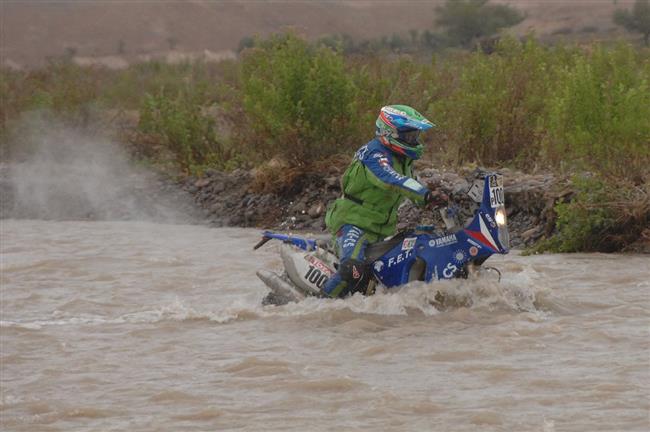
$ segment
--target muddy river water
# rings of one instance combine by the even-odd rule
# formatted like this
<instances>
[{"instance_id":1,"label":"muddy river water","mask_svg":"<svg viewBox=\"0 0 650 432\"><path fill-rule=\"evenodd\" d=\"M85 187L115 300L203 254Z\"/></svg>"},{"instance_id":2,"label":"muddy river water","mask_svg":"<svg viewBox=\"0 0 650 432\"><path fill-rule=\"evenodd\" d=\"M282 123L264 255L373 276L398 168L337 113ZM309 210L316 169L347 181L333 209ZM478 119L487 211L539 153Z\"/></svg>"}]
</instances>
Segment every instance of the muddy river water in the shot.
<instances>
[{"instance_id":1,"label":"muddy river water","mask_svg":"<svg viewBox=\"0 0 650 432\"><path fill-rule=\"evenodd\" d=\"M418 284L366 298L357 296L343 300L312 300L280 307L259 305L266 290L254 274L258 267L277 268L280 264L273 246L251 251L259 231L133 222L59 222L3 220L1 235L1 379L0 430L7 431L330 431L650 431L650 256L592 254L494 257L489 261L503 272L502 282L485 281ZM441 312L430 305L437 289L457 303Z\"/></svg>"}]
</instances>

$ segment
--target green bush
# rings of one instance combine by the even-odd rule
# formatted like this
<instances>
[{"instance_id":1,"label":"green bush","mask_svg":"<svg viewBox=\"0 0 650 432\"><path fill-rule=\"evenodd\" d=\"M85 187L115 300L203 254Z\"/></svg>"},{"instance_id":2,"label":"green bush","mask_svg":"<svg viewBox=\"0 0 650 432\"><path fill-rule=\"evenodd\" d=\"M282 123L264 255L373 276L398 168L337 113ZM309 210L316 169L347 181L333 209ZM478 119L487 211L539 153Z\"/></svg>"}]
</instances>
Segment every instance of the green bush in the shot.
<instances>
[{"instance_id":1,"label":"green bush","mask_svg":"<svg viewBox=\"0 0 650 432\"><path fill-rule=\"evenodd\" d=\"M494 35L501 29L513 26L523 21L524 17L518 10L506 5L494 5L488 4L489 0L447 0L445 4L436 8L437 15L436 24L445 27L449 40L461 46L469 46L471 42L477 39Z\"/></svg>"},{"instance_id":2,"label":"green bush","mask_svg":"<svg viewBox=\"0 0 650 432\"><path fill-rule=\"evenodd\" d=\"M439 116L440 128L447 132L447 145L455 154L458 163L476 161L489 165L512 161L525 167L534 163L539 150L538 118L543 112L552 81L547 72L549 64L556 53L531 40L523 43L507 38L498 43L496 52L490 56L477 51L467 59L458 63L450 73L451 78L449 95L435 102L433 109Z\"/></svg>"},{"instance_id":3,"label":"green bush","mask_svg":"<svg viewBox=\"0 0 650 432\"><path fill-rule=\"evenodd\" d=\"M237 73L231 61L225 61L217 63L204 61L184 62L176 64L168 64L158 61L151 61L144 63L137 63L124 70L112 72L112 81L106 87L102 95L109 106L117 106L127 109L138 109L147 95L160 94L173 98L181 92L185 92L190 86L194 99L198 102L205 105L221 101L224 90L224 84L231 84L235 79L232 75Z\"/></svg>"},{"instance_id":4,"label":"green bush","mask_svg":"<svg viewBox=\"0 0 650 432\"><path fill-rule=\"evenodd\" d=\"M605 180L599 176L573 177L572 183L577 192L574 198L569 203L558 203L555 207L557 233L551 238L541 242L532 250L535 252L551 251L556 252L578 252L585 251L614 252L635 241L650 224L650 186L640 187L625 182Z\"/></svg>"},{"instance_id":5,"label":"green bush","mask_svg":"<svg viewBox=\"0 0 650 432\"><path fill-rule=\"evenodd\" d=\"M174 97L166 96L163 91L156 95L149 95L145 100L140 111L139 130L143 133L154 137L156 142L172 152L180 168L186 172L194 172L203 165L223 165L229 158L218 141L215 129L215 120L204 112L200 104L190 95L184 92L180 92Z\"/></svg>"},{"instance_id":6,"label":"green bush","mask_svg":"<svg viewBox=\"0 0 650 432\"><path fill-rule=\"evenodd\" d=\"M540 121L546 131L543 142L544 157L555 166L566 165L591 169L625 178L641 178L648 173L650 158L650 63L629 46L619 45L611 50L597 45L590 54L576 53L569 64L554 65L555 87L547 99L547 112Z\"/></svg>"},{"instance_id":7,"label":"green bush","mask_svg":"<svg viewBox=\"0 0 650 432\"><path fill-rule=\"evenodd\" d=\"M26 72L0 71L2 140L10 121L25 111L45 109L76 125L88 124L97 111L142 109L145 115L161 117L160 124L186 124L196 120L198 125L181 127L192 132L177 133L179 126L154 128L163 136L175 137L165 141L181 156L191 147L191 158L183 157L183 167L203 161L231 159L209 138L192 144L178 136L210 136L204 114L206 107L219 107L219 127L239 151L239 158L254 165L278 156L300 166L340 153L348 155L373 135L373 124L380 106L401 102L415 107L440 127L424 135L430 159L498 165L506 163L522 168L545 166L567 169L587 169L636 180L645 177L650 159L650 52L622 44L610 46L596 44L585 48L542 45L532 39L522 42L507 37L497 43L492 53L458 51L439 54L430 63L408 56L392 58L376 55L346 57L331 48L353 44L349 39L324 39L312 45L291 33L253 42L238 62L165 64L160 62L137 63L122 71L77 66L69 62L53 63L44 69ZM409 41L416 42L424 36L412 31ZM208 157L212 149L220 153Z\"/></svg>"},{"instance_id":8,"label":"green bush","mask_svg":"<svg viewBox=\"0 0 650 432\"><path fill-rule=\"evenodd\" d=\"M313 47L292 34L274 37L246 51L243 59L241 81L241 98L244 114L237 124L239 138L252 159L267 159L277 155L294 163L303 165L336 154L350 142L350 127L355 122L354 109L356 90L350 78L345 71L345 65L341 55L325 47Z\"/></svg>"}]
</instances>

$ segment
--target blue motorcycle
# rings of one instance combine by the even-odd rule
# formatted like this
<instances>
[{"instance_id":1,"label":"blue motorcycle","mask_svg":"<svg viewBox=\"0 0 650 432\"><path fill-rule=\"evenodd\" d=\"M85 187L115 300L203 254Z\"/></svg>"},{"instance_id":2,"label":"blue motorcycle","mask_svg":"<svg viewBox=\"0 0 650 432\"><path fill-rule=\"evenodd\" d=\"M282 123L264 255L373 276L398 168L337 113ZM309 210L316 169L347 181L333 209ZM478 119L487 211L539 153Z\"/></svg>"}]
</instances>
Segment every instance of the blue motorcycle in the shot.
<instances>
[{"instance_id":1,"label":"blue motorcycle","mask_svg":"<svg viewBox=\"0 0 650 432\"><path fill-rule=\"evenodd\" d=\"M476 203L473 217L463 228L453 223L453 218L444 218L453 213L452 208L443 209L442 215L449 230L441 235L433 233L433 227L423 226L403 231L388 239L371 245L366 250L366 264L370 266L372 275L366 293L373 293L377 283L389 288L398 287L413 281L429 282L446 279L465 278L480 271L482 265L492 254L507 254L509 250L509 235L506 216L503 177L497 173L478 172L466 194ZM257 271L257 275L271 291L262 303L279 305L299 301L308 296L321 296L321 288L337 267L337 256L332 252L331 238L308 238L264 231L262 240L253 248L257 249L274 238L282 242L280 252L285 271L281 274L262 269Z\"/></svg>"}]
</instances>

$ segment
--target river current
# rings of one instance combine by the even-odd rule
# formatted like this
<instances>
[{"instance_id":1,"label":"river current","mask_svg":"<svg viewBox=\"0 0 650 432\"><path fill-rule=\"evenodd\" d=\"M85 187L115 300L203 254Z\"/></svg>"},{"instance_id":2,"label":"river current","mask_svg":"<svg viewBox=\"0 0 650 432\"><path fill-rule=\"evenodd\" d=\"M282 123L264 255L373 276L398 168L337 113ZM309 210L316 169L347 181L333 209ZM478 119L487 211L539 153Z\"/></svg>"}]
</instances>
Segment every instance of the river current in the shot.
<instances>
[{"instance_id":1,"label":"river current","mask_svg":"<svg viewBox=\"0 0 650 432\"><path fill-rule=\"evenodd\" d=\"M1 233L0 424L2 431L332 431L650 431L650 260L649 256L592 254L492 257L488 262L502 271L502 281L461 281L414 285L368 297L355 296L344 300L311 300L284 306L260 306L267 289L254 275L257 268L279 269L280 263L275 246L252 250L260 235L257 230L132 222L62 222L3 220ZM441 312L430 304L438 289L450 299L450 306Z\"/></svg>"}]
</instances>

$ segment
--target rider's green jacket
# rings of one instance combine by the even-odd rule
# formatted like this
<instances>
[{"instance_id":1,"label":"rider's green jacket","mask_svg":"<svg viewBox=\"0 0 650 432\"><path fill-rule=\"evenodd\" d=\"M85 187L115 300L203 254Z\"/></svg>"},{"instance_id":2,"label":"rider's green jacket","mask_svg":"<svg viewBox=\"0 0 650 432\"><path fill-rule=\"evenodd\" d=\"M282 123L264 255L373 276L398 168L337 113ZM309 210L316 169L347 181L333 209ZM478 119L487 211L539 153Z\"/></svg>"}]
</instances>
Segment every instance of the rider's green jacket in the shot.
<instances>
[{"instance_id":1,"label":"rider's green jacket","mask_svg":"<svg viewBox=\"0 0 650 432\"><path fill-rule=\"evenodd\" d=\"M329 231L334 235L344 224L352 224L375 236L378 240L394 234L396 229L398 207L404 198L409 198L417 204L422 204L428 189L412 178L412 160L397 156L384 146L375 138L357 151L352 162L342 177L342 197L330 204L325 219Z\"/></svg>"}]
</instances>

